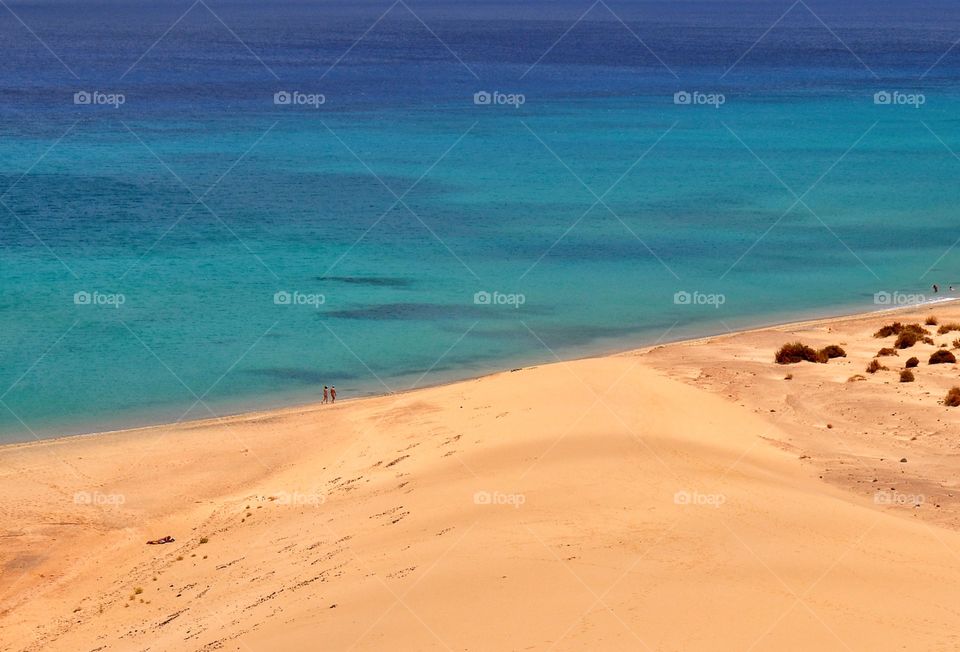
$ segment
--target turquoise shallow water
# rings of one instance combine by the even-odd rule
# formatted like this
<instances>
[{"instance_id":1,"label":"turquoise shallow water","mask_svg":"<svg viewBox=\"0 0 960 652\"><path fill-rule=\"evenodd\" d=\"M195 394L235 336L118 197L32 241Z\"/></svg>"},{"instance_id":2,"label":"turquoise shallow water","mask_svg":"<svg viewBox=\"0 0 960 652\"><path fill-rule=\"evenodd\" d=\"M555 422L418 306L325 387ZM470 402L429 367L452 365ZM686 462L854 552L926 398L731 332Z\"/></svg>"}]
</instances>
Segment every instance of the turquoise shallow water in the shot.
<instances>
[{"instance_id":1,"label":"turquoise shallow water","mask_svg":"<svg viewBox=\"0 0 960 652\"><path fill-rule=\"evenodd\" d=\"M168 11L136 5L41 4L13 7L68 65L74 76L18 25L4 25L12 67L2 78L0 133L0 438L9 441L181 419L315 400L324 384L334 383L345 398L468 377L496 369L799 318L877 308L875 292L929 293L931 283L959 285L955 178L959 169L957 58L949 54L926 73L951 44L958 10L931 2L905 22L896 5L871 5L871 12L811 4L835 35L801 8L756 42L784 9L770 3L691 3L612 6L667 66L609 15L590 16L549 49L584 9L554 4L536 15L439 3L412 6L437 35L403 12L389 14L354 46L384 7L279 5L268 11L242 2L215 8L243 44L209 14L193 11L126 75L125 71L189 5ZM75 105L72 93L82 89L124 92L119 108ZM286 89L326 95L320 107L274 105L273 94ZM476 105L473 93L483 90L525 94L523 106ZM722 107L674 104L674 92L723 93ZM874 92L895 91L924 96L923 106L875 104ZM724 7L742 12L734 26ZM477 292L505 299L484 304Z\"/></svg>"}]
</instances>

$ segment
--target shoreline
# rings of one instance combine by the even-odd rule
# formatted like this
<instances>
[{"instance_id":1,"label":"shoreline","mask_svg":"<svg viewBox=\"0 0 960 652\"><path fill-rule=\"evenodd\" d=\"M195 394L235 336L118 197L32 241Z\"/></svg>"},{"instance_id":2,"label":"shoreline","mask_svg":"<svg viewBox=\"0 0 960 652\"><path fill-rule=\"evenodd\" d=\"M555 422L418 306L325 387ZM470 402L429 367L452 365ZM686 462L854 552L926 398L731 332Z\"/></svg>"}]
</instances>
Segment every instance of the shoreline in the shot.
<instances>
[{"instance_id":1,"label":"shoreline","mask_svg":"<svg viewBox=\"0 0 960 652\"><path fill-rule=\"evenodd\" d=\"M446 387L460 383L473 382L518 370L610 357L639 355L661 347L699 343L783 328L792 328L796 329L896 313L952 304L960 301L960 297L945 297L912 304L861 312L846 313L823 317L775 322L724 332L689 338L669 339L653 344L610 349L562 359L555 359L511 369L499 368L474 376L461 377L389 393L372 393L354 397L341 399L341 404L388 397L402 397L418 391ZM167 421L145 425L43 437L37 439L0 444L0 455L7 451L28 449L32 447L99 437L131 435L135 433L146 433L160 429L177 427L188 428L199 428L226 423L235 424L297 412L312 412L324 409L323 403L310 401L260 409L229 412L219 416L171 422Z\"/></svg>"},{"instance_id":2,"label":"shoreline","mask_svg":"<svg viewBox=\"0 0 960 652\"><path fill-rule=\"evenodd\" d=\"M521 366L515 369L528 369L541 366L566 363L615 356L637 355L660 347L682 344L691 344L774 329L792 327L799 328L890 313L907 312L933 306L941 306L960 301L960 297L946 297L918 303L863 312L845 313L824 317L768 323L736 330L689 338L668 339L658 343L624 348L615 348L568 358L548 360L537 364ZM323 403L311 401L261 409L230 412L219 416L171 422L167 421L146 425L50 436L32 440L0 444L0 454L8 450L83 438L130 434L174 427L202 427L225 422L236 423L301 411L312 411L322 409ZM373 393L342 399L341 403L388 397L397 397L427 389L445 387L459 383L475 381L513 371L506 368L498 368L485 373L434 383L390 393Z\"/></svg>"}]
</instances>

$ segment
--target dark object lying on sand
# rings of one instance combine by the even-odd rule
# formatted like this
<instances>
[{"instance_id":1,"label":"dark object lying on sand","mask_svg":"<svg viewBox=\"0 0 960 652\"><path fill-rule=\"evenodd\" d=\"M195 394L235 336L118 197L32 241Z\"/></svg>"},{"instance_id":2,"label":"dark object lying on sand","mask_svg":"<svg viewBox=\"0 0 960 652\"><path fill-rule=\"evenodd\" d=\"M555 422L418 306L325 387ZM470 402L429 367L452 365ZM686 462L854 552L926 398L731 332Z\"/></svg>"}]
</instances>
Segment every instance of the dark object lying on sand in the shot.
<instances>
[{"instance_id":1,"label":"dark object lying on sand","mask_svg":"<svg viewBox=\"0 0 960 652\"><path fill-rule=\"evenodd\" d=\"M176 540L171 536L167 535L159 539L147 541L147 545L158 545L163 544L172 543Z\"/></svg>"}]
</instances>

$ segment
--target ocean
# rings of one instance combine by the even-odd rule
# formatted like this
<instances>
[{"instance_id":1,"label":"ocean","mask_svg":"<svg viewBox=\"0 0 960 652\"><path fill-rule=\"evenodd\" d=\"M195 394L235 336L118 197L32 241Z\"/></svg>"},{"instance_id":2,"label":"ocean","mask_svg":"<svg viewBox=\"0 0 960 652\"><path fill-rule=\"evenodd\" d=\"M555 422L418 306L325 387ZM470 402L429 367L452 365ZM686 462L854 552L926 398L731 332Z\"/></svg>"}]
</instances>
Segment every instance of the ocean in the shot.
<instances>
[{"instance_id":1,"label":"ocean","mask_svg":"<svg viewBox=\"0 0 960 652\"><path fill-rule=\"evenodd\" d=\"M341 399L402 390L510 368L796 319L887 307L945 295L960 284L956 177L960 172L960 5L948 2L705 1L643 2L240 2L91 2L13 1L0 11L3 70L0 76L0 441L10 442L205 417L319 400L323 385L336 385Z\"/></svg>"}]
</instances>

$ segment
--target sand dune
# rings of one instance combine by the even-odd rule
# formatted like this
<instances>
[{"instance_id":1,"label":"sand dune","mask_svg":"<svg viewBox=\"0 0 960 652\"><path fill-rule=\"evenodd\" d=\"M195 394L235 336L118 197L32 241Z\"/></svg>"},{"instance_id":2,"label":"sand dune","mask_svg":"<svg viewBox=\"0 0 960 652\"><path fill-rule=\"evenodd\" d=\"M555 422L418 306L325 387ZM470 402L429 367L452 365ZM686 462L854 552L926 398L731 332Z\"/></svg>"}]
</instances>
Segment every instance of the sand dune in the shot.
<instances>
[{"instance_id":1,"label":"sand dune","mask_svg":"<svg viewBox=\"0 0 960 652\"><path fill-rule=\"evenodd\" d=\"M831 481L817 465L831 463L824 427L811 437L801 397L833 382L833 396L867 350L873 317L763 331L711 347L691 342L643 352L543 366L400 395L0 449L2 573L0 577L0 650L629 649L671 650L958 649L959 644L960 533L935 518L918 518L910 508L879 505L853 482ZM791 330L831 328L824 338L847 338L851 356L840 364L796 366L788 389L769 345ZM846 440L851 457L885 447L882 418ZM953 426L957 417L917 392L910 409L936 411ZM873 377L849 391L880 393L884 381ZM727 352L725 385L708 375ZM752 373L764 376L751 390L735 380ZM174 544L148 547L146 540L170 534ZM828 415L841 429L852 418Z\"/></svg>"}]
</instances>

